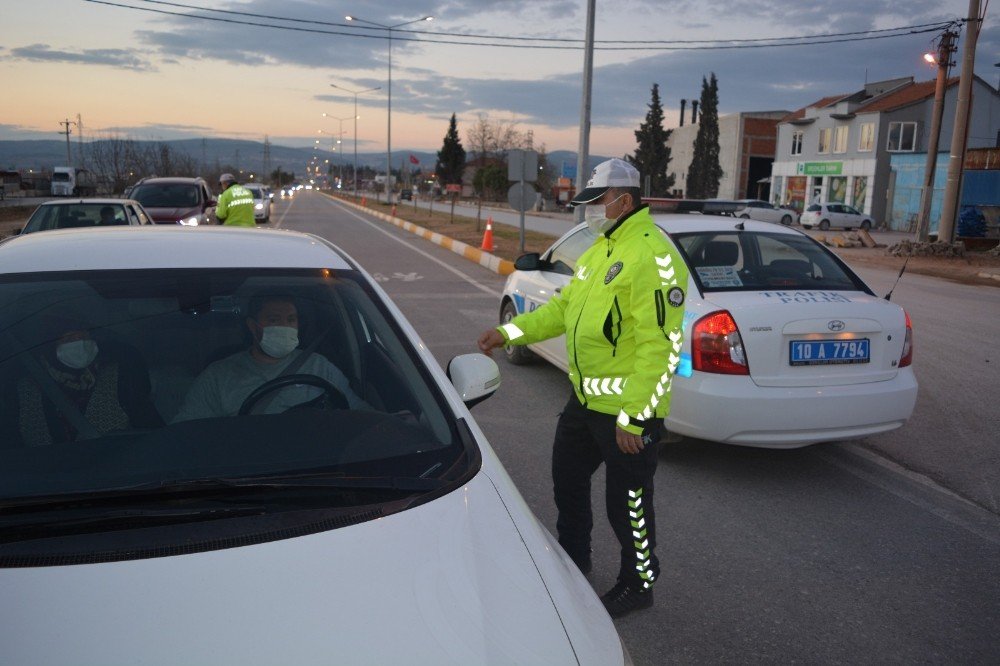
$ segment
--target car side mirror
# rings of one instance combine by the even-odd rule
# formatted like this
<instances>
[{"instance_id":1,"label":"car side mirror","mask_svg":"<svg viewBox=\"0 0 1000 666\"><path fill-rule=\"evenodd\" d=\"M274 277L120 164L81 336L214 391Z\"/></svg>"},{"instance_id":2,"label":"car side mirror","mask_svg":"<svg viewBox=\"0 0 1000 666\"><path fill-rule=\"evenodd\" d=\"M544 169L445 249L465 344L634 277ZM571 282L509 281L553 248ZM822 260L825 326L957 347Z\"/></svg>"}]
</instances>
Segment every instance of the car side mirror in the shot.
<instances>
[{"instance_id":1,"label":"car side mirror","mask_svg":"<svg viewBox=\"0 0 1000 666\"><path fill-rule=\"evenodd\" d=\"M449 378L467 407L471 407L492 396L499 387L501 382L499 369L495 361L481 353L474 353L455 356L449 361L446 372Z\"/></svg>"},{"instance_id":2,"label":"car side mirror","mask_svg":"<svg viewBox=\"0 0 1000 666\"><path fill-rule=\"evenodd\" d=\"M514 265L516 270L528 271L543 270L545 263L540 258L540 253L527 253L518 257L515 261Z\"/></svg>"}]
</instances>

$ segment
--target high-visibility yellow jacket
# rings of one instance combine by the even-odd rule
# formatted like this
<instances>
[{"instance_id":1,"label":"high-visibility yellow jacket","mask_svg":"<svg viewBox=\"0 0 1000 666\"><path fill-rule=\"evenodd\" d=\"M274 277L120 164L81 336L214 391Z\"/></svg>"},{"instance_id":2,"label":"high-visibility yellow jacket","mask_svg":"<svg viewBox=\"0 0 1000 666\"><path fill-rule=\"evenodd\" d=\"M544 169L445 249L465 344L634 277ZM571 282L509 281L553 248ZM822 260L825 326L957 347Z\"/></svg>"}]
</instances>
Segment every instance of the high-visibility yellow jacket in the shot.
<instances>
[{"instance_id":1,"label":"high-visibility yellow jacket","mask_svg":"<svg viewBox=\"0 0 1000 666\"><path fill-rule=\"evenodd\" d=\"M215 215L226 225L255 227L254 210L254 201L252 193L240 184L233 184L219 196Z\"/></svg>"},{"instance_id":2,"label":"high-visibility yellow jacket","mask_svg":"<svg viewBox=\"0 0 1000 666\"><path fill-rule=\"evenodd\" d=\"M618 425L630 433L641 434L643 421L667 416L669 409L671 379L680 362L685 293L688 283L688 269L674 246L654 224L646 206L641 207L597 239L578 260L572 281L542 307L518 316L498 328L509 344L523 345L565 334L570 377L577 396L586 409L617 416Z\"/></svg>"}]
</instances>

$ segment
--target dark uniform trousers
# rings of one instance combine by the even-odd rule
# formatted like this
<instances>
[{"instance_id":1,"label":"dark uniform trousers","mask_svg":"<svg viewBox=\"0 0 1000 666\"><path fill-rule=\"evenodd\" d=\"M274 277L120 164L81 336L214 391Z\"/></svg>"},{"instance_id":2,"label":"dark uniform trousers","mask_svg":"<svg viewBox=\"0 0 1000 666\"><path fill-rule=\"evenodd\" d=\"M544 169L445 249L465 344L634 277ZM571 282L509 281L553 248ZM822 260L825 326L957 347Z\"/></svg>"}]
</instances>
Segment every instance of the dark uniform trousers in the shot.
<instances>
[{"instance_id":1,"label":"dark uniform trousers","mask_svg":"<svg viewBox=\"0 0 1000 666\"><path fill-rule=\"evenodd\" d=\"M637 454L628 454L621 451L616 442L616 417L586 409L573 393L559 418L553 448L552 472L556 507L558 511L557 528L559 543L575 561L581 562L589 558L593 520L591 502L591 477L603 462L606 467L606 508L609 521L621 547L619 582L648 587L660 574L656 553L655 520L653 501L653 486L657 460L657 443L661 437L662 419L649 420L643 431L644 450Z\"/></svg>"}]
</instances>

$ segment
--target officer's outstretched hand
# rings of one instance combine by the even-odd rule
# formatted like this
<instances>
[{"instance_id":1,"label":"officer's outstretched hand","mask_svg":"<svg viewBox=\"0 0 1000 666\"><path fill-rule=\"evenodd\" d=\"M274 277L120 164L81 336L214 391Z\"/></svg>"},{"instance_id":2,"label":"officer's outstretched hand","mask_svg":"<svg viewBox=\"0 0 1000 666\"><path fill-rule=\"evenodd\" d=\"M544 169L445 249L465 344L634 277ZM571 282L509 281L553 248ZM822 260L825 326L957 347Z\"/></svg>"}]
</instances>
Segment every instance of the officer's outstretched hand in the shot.
<instances>
[{"instance_id":1,"label":"officer's outstretched hand","mask_svg":"<svg viewBox=\"0 0 1000 666\"><path fill-rule=\"evenodd\" d=\"M490 328L482 333L479 337L477 342L479 350L488 356L492 357L492 349L503 346L507 342L502 334L494 328Z\"/></svg>"},{"instance_id":2,"label":"officer's outstretched hand","mask_svg":"<svg viewBox=\"0 0 1000 666\"><path fill-rule=\"evenodd\" d=\"M636 435L628 432L619 427L616 427L616 442L619 448L623 453L630 454L636 454L640 452L644 449L644 444L641 435Z\"/></svg>"}]
</instances>

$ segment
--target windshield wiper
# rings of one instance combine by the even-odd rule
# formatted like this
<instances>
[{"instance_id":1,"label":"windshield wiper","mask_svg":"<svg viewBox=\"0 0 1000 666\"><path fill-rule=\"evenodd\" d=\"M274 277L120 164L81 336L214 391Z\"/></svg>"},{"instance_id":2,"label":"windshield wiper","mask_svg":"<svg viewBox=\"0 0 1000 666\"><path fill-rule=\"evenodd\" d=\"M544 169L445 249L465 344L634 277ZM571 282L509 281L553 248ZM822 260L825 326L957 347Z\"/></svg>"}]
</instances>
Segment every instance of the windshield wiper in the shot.
<instances>
[{"instance_id":1,"label":"windshield wiper","mask_svg":"<svg viewBox=\"0 0 1000 666\"><path fill-rule=\"evenodd\" d=\"M152 483L89 491L27 496L0 501L0 517L12 510L57 506L70 506L84 502L114 502L124 499L137 499L177 493L225 493L248 490L313 489L393 490L403 492L425 492L440 489L445 483L442 479L392 476L353 477L327 472L304 472L234 477L211 477L169 480Z\"/></svg>"},{"instance_id":2,"label":"windshield wiper","mask_svg":"<svg viewBox=\"0 0 1000 666\"><path fill-rule=\"evenodd\" d=\"M271 475L261 475L181 480L163 483L161 490L216 488L325 488L375 490L423 491L435 490L443 486L445 482L432 478L389 476L356 477L320 472L315 473L307 472L297 473L293 472Z\"/></svg>"},{"instance_id":3,"label":"windshield wiper","mask_svg":"<svg viewBox=\"0 0 1000 666\"><path fill-rule=\"evenodd\" d=\"M74 534L97 531L101 528L130 529L182 523L207 521L228 518L262 515L268 511L264 506L210 507L202 507L158 509L143 508L97 509L92 507L69 510L63 509L36 511L17 516L7 516L0 518L0 544L55 534Z\"/></svg>"}]
</instances>

